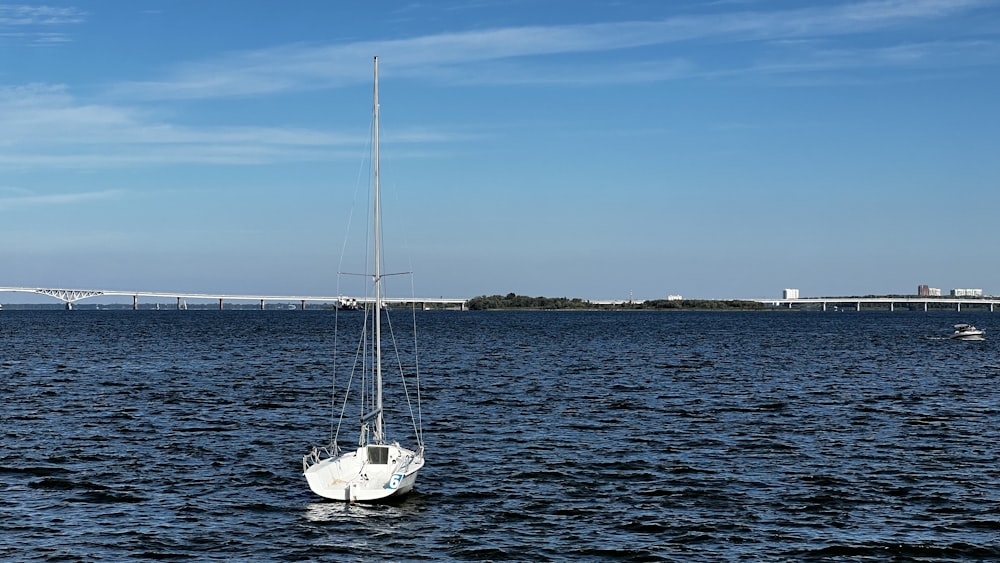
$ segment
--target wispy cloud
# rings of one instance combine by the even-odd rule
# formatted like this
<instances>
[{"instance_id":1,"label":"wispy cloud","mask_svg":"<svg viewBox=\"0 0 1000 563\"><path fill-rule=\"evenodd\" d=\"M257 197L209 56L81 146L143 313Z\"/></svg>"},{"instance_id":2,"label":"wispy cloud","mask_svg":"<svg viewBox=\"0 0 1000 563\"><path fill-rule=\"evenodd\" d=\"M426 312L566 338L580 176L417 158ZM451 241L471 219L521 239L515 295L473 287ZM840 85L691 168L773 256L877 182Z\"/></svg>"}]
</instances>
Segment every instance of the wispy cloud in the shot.
<instances>
[{"instance_id":1,"label":"wispy cloud","mask_svg":"<svg viewBox=\"0 0 1000 563\"><path fill-rule=\"evenodd\" d=\"M367 137L363 135L341 134L295 127L191 127L169 122L152 113L133 107L81 102L73 97L65 86L40 84L0 88L0 119L3 123L4 134L0 140L0 168L25 168L43 166L79 168L99 168L145 164L191 163L239 164L330 159L337 149L351 150L351 156L356 157L355 147L364 145Z\"/></svg>"},{"instance_id":2,"label":"wispy cloud","mask_svg":"<svg viewBox=\"0 0 1000 563\"><path fill-rule=\"evenodd\" d=\"M121 194L119 190L109 190L73 193L35 195L26 190L18 188L0 188L0 210L7 210L19 207L65 205L76 205L84 202L111 199Z\"/></svg>"},{"instance_id":3,"label":"wispy cloud","mask_svg":"<svg viewBox=\"0 0 1000 563\"><path fill-rule=\"evenodd\" d=\"M740 68L718 69L704 74L710 77L795 77L784 84L816 85L849 82L869 83L873 80L880 81L919 80L925 76L937 77L940 70L953 74L964 68L1000 64L1000 42L989 40L960 40L919 42L865 48L859 47L801 45L791 51L778 51ZM915 70L922 70L926 73L911 74ZM855 78L844 78L848 72ZM871 75L872 71L879 71L877 76Z\"/></svg>"},{"instance_id":4,"label":"wispy cloud","mask_svg":"<svg viewBox=\"0 0 1000 563\"><path fill-rule=\"evenodd\" d=\"M0 45L4 42L24 43L35 46L48 46L61 44L71 41L69 34L52 30L56 27L83 23L86 19L86 11L73 7L59 7L55 6L0 3Z\"/></svg>"},{"instance_id":5,"label":"wispy cloud","mask_svg":"<svg viewBox=\"0 0 1000 563\"><path fill-rule=\"evenodd\" d=\"M58 7L39 5L9 4L0 4L0 25L6 26L47 25L53 25L79 23L85 20L85 12L79 9L71 7Z\"/></svg>"},{"instance_id":6,"label":"wispy cloud","mask_svg":"<svg viewBox=\"0 0 1000 563\"><path fill-rule=\"evenodd\" d=\"M0 89L0 119L4 133L0 138L0 169L16 170L42 167L77 169L94 169L173 164L258 165L278 163L328 161L339 158L357 159L369 139L366 131L342 133L299 127L219 126L189 126L173 122L168 118L134 106L89 103L78 100L63 85L32 84ZM394 130L387 138L388 142L403 145L441 143L470 138L466 135L418 128Z\"/></svg>"},{"instance_id":7,"label":"wispy cloud","mask_svg":"<svg viewBox=\"0 0 1000 563\"><path fill-rule=\"evenodd\" d=\"M665 63L656 55L644 54L647 60L602 67L563 65L566 55L617 51L696 42L739 43L834 37L876 31L967 14L980 7L993 5L992 0L873 0L839 5L772 11L742 9L675 16L667 19L554 26L529 26L446 33L391 40L325 45L291 45L229 54L223 57L174 67L163 80L119 84L114 91L118 95L157 99L187 99L274 94L280 92L342 86L369 80L368 58L373 54L382 54L387 76L476 83L497 83L505 78L512 83L584 83L605 81L665 80L678 76L678 70L695 71L690 61L680 55ZM519 71L502 62L518 61Z\"/></svg>"}]
</instances>

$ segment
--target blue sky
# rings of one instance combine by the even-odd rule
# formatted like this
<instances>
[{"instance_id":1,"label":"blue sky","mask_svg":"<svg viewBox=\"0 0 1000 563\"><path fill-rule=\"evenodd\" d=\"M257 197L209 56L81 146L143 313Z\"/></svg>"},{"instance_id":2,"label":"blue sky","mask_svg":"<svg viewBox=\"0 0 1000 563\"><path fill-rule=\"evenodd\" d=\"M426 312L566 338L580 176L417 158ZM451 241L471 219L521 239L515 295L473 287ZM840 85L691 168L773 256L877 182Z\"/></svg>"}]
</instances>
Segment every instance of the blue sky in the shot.
<instances>
[{"instance_id":1,"label":"blue sky","mask_svg":"<svg viewBox=\"0 0 1000 563\"><path fill-rule=\"evenodd\" d=\"M0 286L307 295L334 295L347 227L365 206L358 179L370 128L371 56L379 55L383 129L382 148L390 269L413 269L416 295L458 297L501 293L592 298L773 297L792 286L804 296L915 293L918 283L942 288L971 287L1000 295L997 210L1000 206L1000 3L995 0L759 0L257 1L113 0L31 3L0 2Z\"/></svg>"}]
</instances>

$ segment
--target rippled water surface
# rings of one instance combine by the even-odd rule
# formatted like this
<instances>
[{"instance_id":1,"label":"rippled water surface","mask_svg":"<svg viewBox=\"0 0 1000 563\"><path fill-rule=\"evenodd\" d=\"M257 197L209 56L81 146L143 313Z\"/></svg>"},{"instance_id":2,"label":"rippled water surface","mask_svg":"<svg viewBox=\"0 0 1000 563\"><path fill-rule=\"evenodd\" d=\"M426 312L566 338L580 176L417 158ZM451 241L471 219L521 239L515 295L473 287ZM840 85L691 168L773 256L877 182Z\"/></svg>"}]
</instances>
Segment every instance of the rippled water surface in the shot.
<instances>
[{"instance_id":1,"label":"rippled water surface","mask_svg":"<svg viewBox=\"0 0 1000 563\"><path fill-rule=\"evenodd\" d=\"M153 557L166 560L563 560L718 561L722 560L971 561L1000 559L1000 313L746 313L428 312L419 314L423 407L427 462L413 495L399 505L373 507L325 502L310 492L301 474L301 455L328 439L333 313L317 311L3 311L0 315L0 558L26 561L116 560ZM970 322L988 330L985 342L958 342L943 338L956 322Z\"/></svg>"}]
</instances>

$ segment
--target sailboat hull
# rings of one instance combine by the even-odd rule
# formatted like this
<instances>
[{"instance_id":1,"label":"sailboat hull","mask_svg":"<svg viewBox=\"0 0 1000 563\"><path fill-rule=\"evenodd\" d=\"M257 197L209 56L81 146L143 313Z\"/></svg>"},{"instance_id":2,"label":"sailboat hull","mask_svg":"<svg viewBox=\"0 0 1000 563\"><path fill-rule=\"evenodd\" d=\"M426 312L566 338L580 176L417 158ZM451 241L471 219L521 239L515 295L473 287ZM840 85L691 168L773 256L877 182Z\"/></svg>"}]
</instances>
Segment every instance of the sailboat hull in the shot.
<instances>
[{"instance_id":1,"label":"sailboat hull","mask_svg":"<svg viewBox=\"0 0 1000 563\"><path fill-rule=\"evenodd\" d=\"M305 476L312 492L329 499L347 502L375 502L391 500L407 494L414 488L418 472L424 463L422 453L414 452L395 443L390 445L367 445L339 456L320 459L314 455L306 457Z\"/></svg>"}]
</instances>

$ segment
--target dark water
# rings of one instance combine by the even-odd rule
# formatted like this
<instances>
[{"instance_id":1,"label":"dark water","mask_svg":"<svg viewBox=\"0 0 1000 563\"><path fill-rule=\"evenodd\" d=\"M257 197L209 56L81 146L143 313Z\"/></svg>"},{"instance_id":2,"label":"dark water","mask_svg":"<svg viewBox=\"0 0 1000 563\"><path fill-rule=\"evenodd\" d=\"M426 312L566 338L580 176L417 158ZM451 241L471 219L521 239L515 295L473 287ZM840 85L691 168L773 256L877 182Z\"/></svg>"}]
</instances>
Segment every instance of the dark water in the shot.
<instances>
[{"instance_id":1,"label":"dark water","mask_svg":"<svg viewBox=\"0 0 1000 563\"><path fill-rule=\"evenodd\" d=\"M300 560L975 561L1000 559L1000 313L424 313L420 314L426 460L415 494L400 505L370 507L323 502L307 490L299 461L309 446L327 440L332 313L217 311L5 311L0 314L0 558L23 561L162 560ZM988 330L985 342L957 342L942 338L955 322L970 322Z\"/></svg>"}]
</instances>

